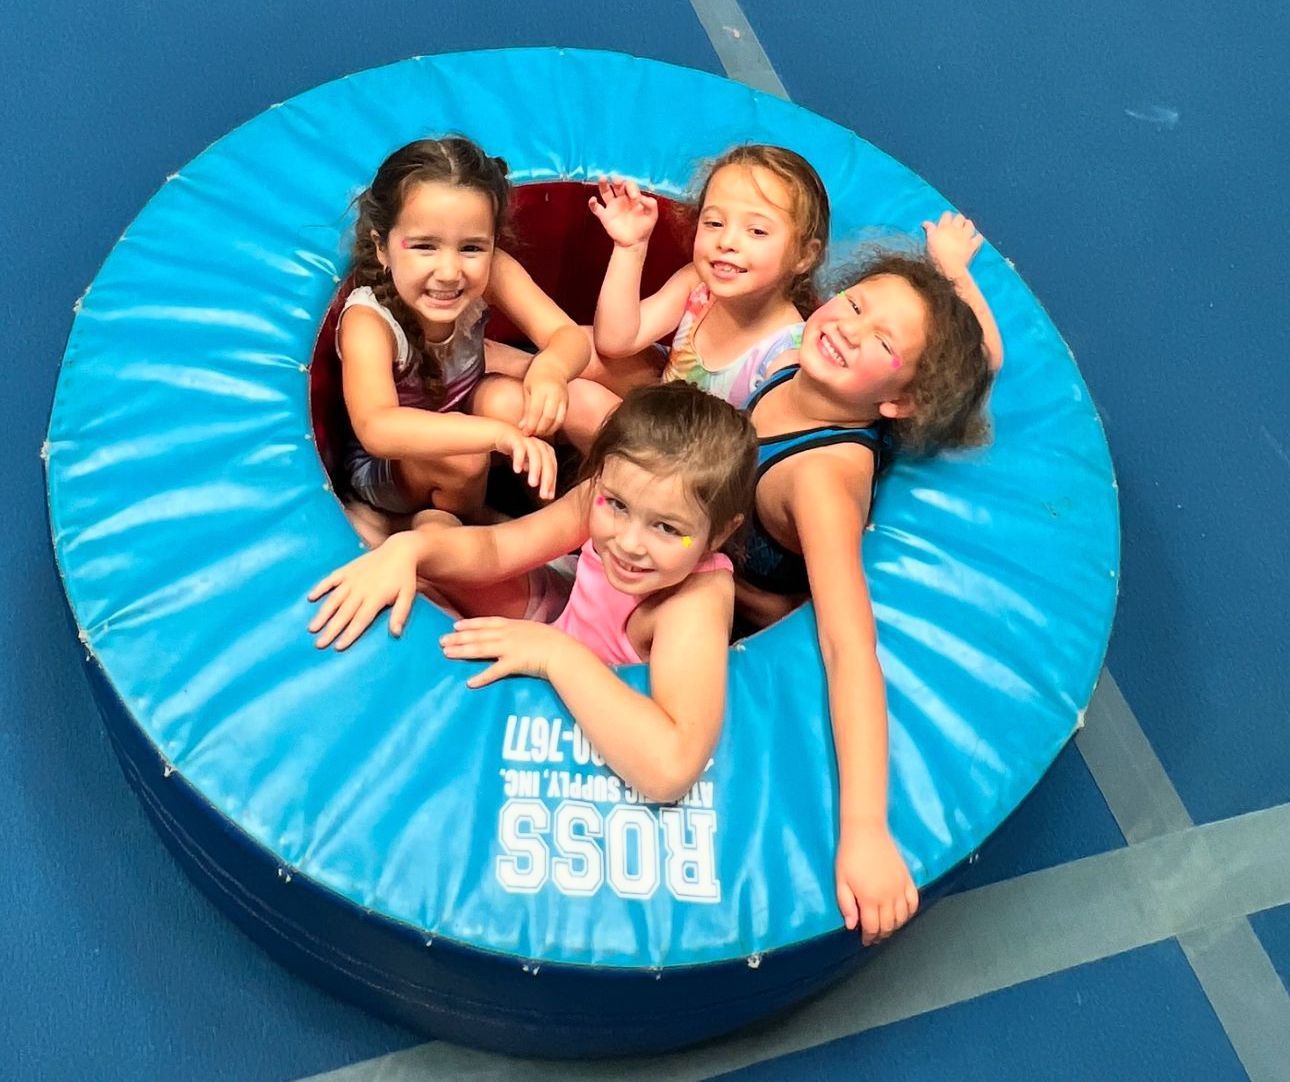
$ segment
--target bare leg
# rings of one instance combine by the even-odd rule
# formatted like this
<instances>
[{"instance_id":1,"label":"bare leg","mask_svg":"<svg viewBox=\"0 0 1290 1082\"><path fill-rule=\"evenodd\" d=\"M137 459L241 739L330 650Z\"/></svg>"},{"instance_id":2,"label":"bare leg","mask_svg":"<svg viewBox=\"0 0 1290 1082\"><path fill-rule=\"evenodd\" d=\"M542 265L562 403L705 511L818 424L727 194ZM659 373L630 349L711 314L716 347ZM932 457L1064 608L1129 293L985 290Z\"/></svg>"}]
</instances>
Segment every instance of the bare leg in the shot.
<instances>
[{"instance_id":1,"label":"bare leg","mask_svg":"<svg viewBox=\"0 0 1290 1082\"><path fill-rule=\"evenodd\" d=\"M454 455L430 460L403 459L394 462L395 477L404 493L411 501L424 507L433 507L450 512L467 521L478 521L483 514L485 488L491 456L486 453Z\"/></svg>"},{"instance_id":2,"label":"bare leg","mask_svg":"<svg viewBox=\"0 0 1290 1082\"><path fill-rule=\"evenodd\" d=\"M382 511L360 500L356 499L343 503L343 510L351 525L363 543L370 549L378 547L392 534L409 528L408 516Z\"/></svg>"},{"instance_id":3,"label":"bare leg","mask_svg":"<svg viewBox=\"0 0 1290 1082\"><path fill-rule=\"evenodd\" d=\"M516 424L521 420L524 408L524 390L522 381L509 375L495 374L485 375L471 395L468 404L468 412Z\"/></svg>"},{"instance_id":4,"label":"bare leg","mask_svg":"<svg viewBox=\"0 0 1290 1082\"><path fill-rule=\"evenodd\" d=\"M580 378L569 382L569 401L564 428L565 436L578 451L585 456L604 421L620 404L621 398L610 389L589 379Z\"/></svg>"},{"instance_id":5,"label":"bare leg","mask_svg":"<svg viewBox=\"0 0 1290 1082\"><path fill-rule=\"evenodd\" d=\"M485 339L485 369L490 374L499 374L522 380L526 374L534 354L510 345Z\"/></svg>"},{"instance_id":6,"label":"bare leg","mask_svg":"<svg viewBox=\"0 0 1290 1082\"><path fill-rule=\"evenodd\" d=\"M664 354L651 346L629 357L605 361L595 352L592 328L583 325L582 329L592 346L591 359L579 378L590 380L610 389L620 398L634 388L659 382L666 359ZM498 373L522 380L527 373L533 355L515 347L485 340L486 369L490 373Z\"/></svg>"}]
</instances>

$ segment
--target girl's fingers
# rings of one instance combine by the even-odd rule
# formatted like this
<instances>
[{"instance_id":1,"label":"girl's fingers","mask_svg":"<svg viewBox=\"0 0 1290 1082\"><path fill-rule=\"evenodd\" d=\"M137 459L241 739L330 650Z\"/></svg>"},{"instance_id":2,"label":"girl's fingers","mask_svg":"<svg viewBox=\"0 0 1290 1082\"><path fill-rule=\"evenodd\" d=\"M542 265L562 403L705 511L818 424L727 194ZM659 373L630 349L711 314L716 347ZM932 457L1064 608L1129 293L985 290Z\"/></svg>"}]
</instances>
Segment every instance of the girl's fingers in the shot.
<instances>
[{"instance_id":1,"label":"girl's fingers","mask_svg":"<svg viewBox=\"0 0 1290 1082\"><path fill-rule=\"evenodd\" d=\"M503 662L499 660L491 665L480 673L470 678L466 682L468 687L476 689L487 685L510 674L512 670Z\"/></svg>"},{"instance_id":2,"label":"girl's fingers","mask_svg":"<svg viewBox=\"0 0 1290 1082\"><path fill-rule=\"evenodd\" d=\"M879 909L879 936L884 939L888 937L895 931L896 925L894 906L891 900L882 903Z\"/></svg>"},{"instance_id":3,"label":"girl's fingers","mask_svg":"<svg viewBox=\"0 0 1290 1082\"><path fill-rule=\"evenodd\" d=\"M335 642L335 649L342 652L355 642L371 624L383 606L369 599L357 609L355 613L344 630Z\"/></svg>"},{"instance_id":4,"label":"girl's fingers","mask_svg":"<svg viewBox=\"0 0 1290 1082\"><path fill-rule=\"evenodd\" d=\"M453 622L454 631L464 631L494 629L502 627L508 622L506 618L493 616L466 618Z\"/></svg>"},{"instance_id":5,"label":"girl's fingers","mask_svg":"<svg viewBox=\"0 0 1290 1082\"><path fill-rule=\"evenodd\" d=\"M309 624L308 629L310 633L316 633L325 625L342 603L348 592L348 587L343 587L333 591L322 604Z\"/></svg>"},{"instance_id":6,"label":"girl's fingers","mask_svg":"<svg viewBox=\"0 0 1290 1082\"><path fill-rule=\"evenodd\" d=\"M314 602L342 581L343 569L336 569L312 587L307 596L307 600Z\"/></svg>"},{"instance_id":7,"label":"girl's fingers","mask_svg":"<svg viewBox=\"0 0 1290 1082\"><path fill-rule=\"evenodd\" d=\"M325 648L333 643L347 625L359 603L357 599L350 597L342 603L328 621L314 644L320 648Z\"/></svg>"},{"instance_id":8,"label":"girl's fingers","mask_svg":"<svg viewBox=\"0 0 1290 1082\"><path fill-rule=\"evenodd\" d=\"M862 943L867 946L874 942L880 931L880 918L877 906L870 904L860 906L860 925L862 933Z\"/></svg>"},{"instance_id":9,"label":"girl's fingers","mask_svg":"<svg viewBox=\"0 0 1290 1082\"><path fill-rule=\"evenodd\" d=\"M408 620L416 594L416 588L405 586L400 592L392 608L389 624L390 633L395 637L401 636Z\"/></svg>"},{"instance_id":10,"label":"girl's fingers","mask_svg":"<svg viewBox=\"0 0 1290 1082\"><path fill-rule=\"evenodd\" d=\"M840 883L836 890L836 900L840 911L843 917L845 926L848 930L854 930L859 922L859 910L854 896L850 889L844 883Z\"/></svg>"}]
</instances>

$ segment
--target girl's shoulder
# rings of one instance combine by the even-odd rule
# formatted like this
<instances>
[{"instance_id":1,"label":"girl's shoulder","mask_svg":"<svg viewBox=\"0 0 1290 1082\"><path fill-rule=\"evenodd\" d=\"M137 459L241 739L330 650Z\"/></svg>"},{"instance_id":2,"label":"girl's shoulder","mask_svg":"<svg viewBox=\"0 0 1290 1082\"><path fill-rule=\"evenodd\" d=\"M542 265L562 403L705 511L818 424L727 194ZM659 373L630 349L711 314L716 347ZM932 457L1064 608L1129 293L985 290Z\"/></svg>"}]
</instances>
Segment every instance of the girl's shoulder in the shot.
<instances>
[{"instance_id":1,"label":"girl's shoulder","mask_svg":"<svg viewBox=\"0 0 1290 1082\"><path fill-rule=\"evenodd\" d=\"M639 655L644 658L650 657L658 634L694 636L719 635L728 639L733 618L735 591L735 582L732 562L723 554L716 554L706 560L680 584L657 595L644 599L628 618L627 633Z\"/></svg>"},{"instance_id":2,"label":"girl's shoulder","mask_svg":"<svg viewBox=\"0 0 1290 1082\"><path fill-rule=\"evenodd\" d=\"M370 287L361 286L355 288L346 298L337 324L336 339L337 349L343 360L347 351L352 352L354 347L365 348L393 346L395 367L405 367L409 361L410 351L406 334L393 315L377 298Z\"/></svg>"}]
</instances>

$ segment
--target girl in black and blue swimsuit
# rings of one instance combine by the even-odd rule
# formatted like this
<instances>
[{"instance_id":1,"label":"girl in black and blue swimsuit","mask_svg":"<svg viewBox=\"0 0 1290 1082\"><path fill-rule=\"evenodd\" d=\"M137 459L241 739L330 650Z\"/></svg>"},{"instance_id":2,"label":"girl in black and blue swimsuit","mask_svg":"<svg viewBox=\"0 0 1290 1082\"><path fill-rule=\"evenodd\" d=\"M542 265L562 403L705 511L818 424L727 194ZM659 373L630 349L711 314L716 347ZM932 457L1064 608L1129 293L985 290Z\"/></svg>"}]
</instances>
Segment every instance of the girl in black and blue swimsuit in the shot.
<instances>
[{"instance_id":1,"label":"girl in black and blue swimsuit","mask_svg":"<svg viewBox=\"0 0 1290 1082\"><path fill-rule=\"evenodd\" d=\"M746 407L760 440L755 509L737 580L737 602L742 620L754 627L766 626L812 596L827 680L840 783L840 830L835 871L838 904L848 928L860 927L866 944L888 936L916 911L919 894L887 827L887 712L870 599L859 554L878 476L895 449L919 454L983 443L988 432L982 413L993 373L1002 357L997 328L966 268L981 242L968 220L948 215L929 229L929 259L882 255L807 320L800 350L784 355Z\"/></svg>"}]
</instances>

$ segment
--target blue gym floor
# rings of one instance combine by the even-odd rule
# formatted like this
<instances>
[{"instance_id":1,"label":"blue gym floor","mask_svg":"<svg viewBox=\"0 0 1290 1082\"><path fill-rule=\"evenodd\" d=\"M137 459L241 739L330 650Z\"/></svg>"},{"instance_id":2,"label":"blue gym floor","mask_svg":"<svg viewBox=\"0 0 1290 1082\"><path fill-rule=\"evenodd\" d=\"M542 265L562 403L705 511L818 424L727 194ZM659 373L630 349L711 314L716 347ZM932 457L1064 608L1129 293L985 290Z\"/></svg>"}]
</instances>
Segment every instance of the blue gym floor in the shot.
<instances>
[{"instance_id":1,"label":"blue gym floor","mask_svg":"<svg viewBox=\"0 0 1290 1082\"><path fill-rule=\"evenodd\" d=\"M1290 321L1286 317L1290 233L1283 194L1290 174L1290 14L1285 6L1037 1L1028 5L789 3L760 0L648 0L624 6L489 0L167 3L7 4L0 41L3 311L9 358L1 390L11 512L5 543L0 745L8 776L0 791L0 981L0 1079L290 1080L327 1072L334 1082L464 1078L1017 1079L1290 1080L1290 655L1285 648L1290 581L1283 539L1290 515ZM779 92L866 137L943 191L1014 262L1070 343L1104 419L1120 483L1123 524L1122 593L1105 675L1080 736L948 897L845 986L771 1027L672 1058L570 1067L510 1061L422 1040L333 1000L276 966L220 916L177 870L120 774L89 696L49 549L39 452L73 304L125 227L169 172L266 107L340 75L422 53L550 44L625 51L736 77Z\"/></svg>"}]
</instances>

